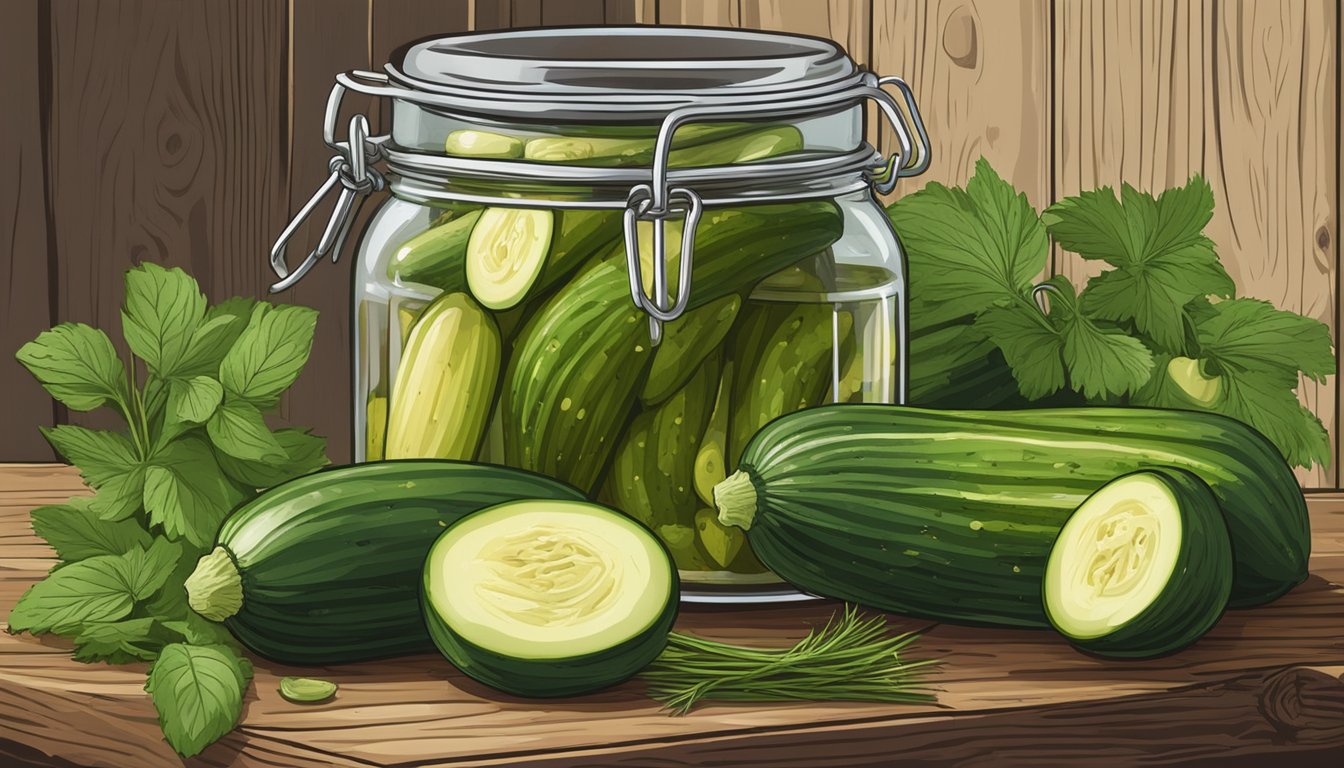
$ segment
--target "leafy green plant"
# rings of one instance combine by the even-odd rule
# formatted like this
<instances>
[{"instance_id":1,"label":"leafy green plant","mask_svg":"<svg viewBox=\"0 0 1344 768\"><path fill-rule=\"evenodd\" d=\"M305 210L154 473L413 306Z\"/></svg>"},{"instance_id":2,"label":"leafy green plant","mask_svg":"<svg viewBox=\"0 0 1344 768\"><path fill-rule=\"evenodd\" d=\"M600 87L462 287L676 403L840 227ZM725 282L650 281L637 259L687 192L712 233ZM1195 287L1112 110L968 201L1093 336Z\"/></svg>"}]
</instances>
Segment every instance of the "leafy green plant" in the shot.
<instances>
[{"instance_id":1,"label":"leafy green plant","mask_svg":"<svg viewBox=\"0 0 1344 768\"><path fill-rule=\"evenodd\" d=\"M310 309L235 298L210 307L195 281L183 271L146 263L127 271L121 330L134 358L123 363L106 333L82 323L62 323L21 347L16 356L54 398L76 412L109 407L122 418L124 429L97 430L68 424L42 430L59 454L76 467L95 495L39 508L32 512L33 530L54 548L61 563L20 598L9 617L10 632L52 633L74 639L74 659L85 662L152 662L146 688L154 700L167 741L183 756L193 755L234 727L252 668L222 626L201 619L188 608L183 582L213 541L221 521L233 507L263 488L325 465L325 440L298 429L270 430L263 417L298 376L309 357L317 312Z\"/></svg>"},{"instance_id":2,"label":"leafy green plant","mask_svg":"<svg viewBox=\"0 0 1344 768\"><path fill-rule=\"evenodd\" d=\"M1118 195L1108 186L1066 198L1039 213L982 158L965 189L935 183L894 203L888 211L910 257L912 328L967 321L977 337L988 337L1002 352L1024 398L1034 401L1080 400L1088 404L1154 406L1212 411L1242 420L1272 440L1289 463L1302 466L1329 461L1329 440L1321 421L1300 403L1294 391L1301 377L1320 382L1335 369L1329 329L1324 324L1256 299L1235 296L1235 285L1221 264L1214 244L1203 232L1215 209L1212 191L1202 176L1155 196L1124 185ZM1068 278L1058 275L1033 286L1032 281L1047 267L1051 242L1108 267L1078 291Z\"/></svg>"}]
</instances>

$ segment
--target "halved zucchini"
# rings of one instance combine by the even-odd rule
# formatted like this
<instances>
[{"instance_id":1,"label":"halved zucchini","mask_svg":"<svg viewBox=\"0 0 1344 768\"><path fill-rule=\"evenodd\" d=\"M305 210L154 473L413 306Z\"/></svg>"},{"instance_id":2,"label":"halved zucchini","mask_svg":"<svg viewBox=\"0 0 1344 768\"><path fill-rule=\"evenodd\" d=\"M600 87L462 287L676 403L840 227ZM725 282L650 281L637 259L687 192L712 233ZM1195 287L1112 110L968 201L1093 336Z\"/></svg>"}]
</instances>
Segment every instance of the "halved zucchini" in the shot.
<instances>
[{"instance_id":1,"label":"halved zucchini","mask_svg":"<svg viewBox=\"0 0 1344 768\"><path fill-rule=\"evenodd\" d=\"M1228 603L1232 582L1231 542L1219 507L1208 486L1194 474L1175 468L1139 471L1117 478L1096 491L1070 516L1051 547L1042 589L1046 613L1051 625L1079 648L1103 656L1144 658L1176 651L1194 642L1216 623Z\"/></svg>"},{"instance_id":2,"label":"halved zucchini","mask_svg":"<svg viewBox=\"0 0 1344 768\"><path fill-rule=\"evenodd\" d=\"M469 288L479 302L490 309L506 311L550 286L608 245L620 233L620 215L610 211L571 210L558 212L545 209L507 208L487 208L476 224L466 248L466 277Z\"/></svg>"},{"instance_id":3,"label":"halved zucchini","mask_svg":"<svg viewBox=\"0 0 1344 768\"><path fill-rule=\"evenodd\" d=\"M616 684L636 674L662 651L677 611L678 579L668 552L650 531L626 516L600 505L573 501L528 500L502 504L479 511L450 526L434 544L425 563L422 603L431 637L446 658L471 678L500 690L523 696L552 697L582 694Z\"/></svg>"}]
</instances>

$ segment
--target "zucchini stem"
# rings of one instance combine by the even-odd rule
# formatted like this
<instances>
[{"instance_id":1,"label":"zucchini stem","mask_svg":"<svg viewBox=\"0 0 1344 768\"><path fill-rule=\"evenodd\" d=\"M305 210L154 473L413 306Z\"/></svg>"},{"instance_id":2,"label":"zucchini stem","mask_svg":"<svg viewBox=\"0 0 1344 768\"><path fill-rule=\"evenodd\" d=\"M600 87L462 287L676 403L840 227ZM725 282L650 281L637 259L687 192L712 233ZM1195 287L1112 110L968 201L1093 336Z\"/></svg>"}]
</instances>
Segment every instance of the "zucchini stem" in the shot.
<instances>
[{"instance_id":1,"label":"zucchini stem","mask_svg":"<svg viewBox=\"0 0 1344 768\"><path fill-rule=\"evenodd\" d=\"M713 487L715 505L719 511L718 521L726 526L735 526L744 530L750 529L757 511L757 490L753 479L747 470L738 470Z\"/></svg>"},{"instance_id":2,"label":"zucchini stem","mask_svg":"<svg viewBox=\"0 0 1344 768\"><path fill-rule=\"evenodd\" d=\"M209 620L219 622L238 613L243 603L243 594L240 574L229 552L223 547L217 546L214 550L200 559L196 568L184 583L189 605L196 613Z\"/></svg>"}]
</instances>

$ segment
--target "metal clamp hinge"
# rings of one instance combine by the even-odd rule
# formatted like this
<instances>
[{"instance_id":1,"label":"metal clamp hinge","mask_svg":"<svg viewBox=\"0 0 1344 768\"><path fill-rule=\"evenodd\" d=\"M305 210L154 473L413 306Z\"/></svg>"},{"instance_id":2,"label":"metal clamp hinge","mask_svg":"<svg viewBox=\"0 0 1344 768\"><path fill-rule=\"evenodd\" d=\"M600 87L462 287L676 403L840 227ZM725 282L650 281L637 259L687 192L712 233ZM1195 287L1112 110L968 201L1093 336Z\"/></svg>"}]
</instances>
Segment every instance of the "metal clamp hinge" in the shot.
<instances>
[{"instance_id":1,"label":"metal clamp hinge","mask_svg":"<svg viewBox=\"0 0 1344 768\"><path fill-rule=\"evenodd\" d=\"M347 142L334 142L334 125L344 87L337 84L328 103L326 141L336 152L329 162L329 176L283 230L270 251L271 267L280 280L270 287L271 292L283 291L293 286L323 257L329 253L334 264L337 260L357 214L359 204L368 194L384 189L385 177L369 165L381 158L384 136L370 138L368 118L361 114L351 117ZM321 201L339 187L339 194L319 241L297 268L291 271L286 262L286 250L289 242L303 222L307 220Z\"/></svg>"}]
</instances>

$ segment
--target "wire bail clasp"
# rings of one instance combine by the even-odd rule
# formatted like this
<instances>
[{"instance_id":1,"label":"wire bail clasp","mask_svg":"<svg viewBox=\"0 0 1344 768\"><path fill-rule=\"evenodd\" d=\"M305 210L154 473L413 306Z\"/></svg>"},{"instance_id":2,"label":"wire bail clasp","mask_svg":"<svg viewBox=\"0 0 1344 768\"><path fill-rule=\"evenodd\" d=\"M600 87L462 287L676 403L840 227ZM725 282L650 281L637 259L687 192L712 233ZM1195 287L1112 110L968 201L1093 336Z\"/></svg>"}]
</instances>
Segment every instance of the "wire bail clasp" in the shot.
<instances>
[{"instance_id":1,"label":"wire bail clasp","mask_svg":"<svg viewBox=\"0 0 1344 768\"><path fill-rule=\"evenodd\" d=\"M673 187L668 190L665 205L656 207L654 189L645 183L631 189L624 215L624 236L631 295L636 307L648 314L651 344L656 347L662 339L662 323L674 320L685 312L690 298L695 233L704 208L701 197L688 187ZM638 221L652 222L650 250L652 275L652 295L645 293L643 264L638 233ZM678 214L684 215L678 253L667 248L666 231L668 220ZM668 296L668 266L675 261L679 269L675 299Z\"/></svg>"},{"instance_id":2,"label":"wire bail clasp","mask_svg":"<svg viewBox=\"0 0 1344 768\"><path fill-rule=\"evenodd\" d=\"M326 143L336 151L329 163L329 176L283 230L270 251L271 267L280 280L269 288L272 293L283 291L293 286L323 257L330 253L333 264L337 260L354 221L359 202L367 195L384 188L385 177L369 165L381 158L383 137L370 137L369 119L363 114L354 115L349 122L348 141L335 142L335 122L339 113L341 99L346 89L344 85L336 84L328 100L324 136ZM318 243L292 273L286 262L286 250L289 242L301 224L309 218L319 203L339 186L340 190L334 207Z\"/></svg>"}]
</instances>

